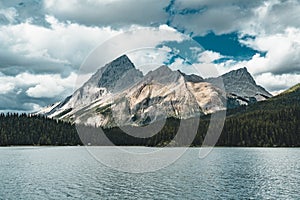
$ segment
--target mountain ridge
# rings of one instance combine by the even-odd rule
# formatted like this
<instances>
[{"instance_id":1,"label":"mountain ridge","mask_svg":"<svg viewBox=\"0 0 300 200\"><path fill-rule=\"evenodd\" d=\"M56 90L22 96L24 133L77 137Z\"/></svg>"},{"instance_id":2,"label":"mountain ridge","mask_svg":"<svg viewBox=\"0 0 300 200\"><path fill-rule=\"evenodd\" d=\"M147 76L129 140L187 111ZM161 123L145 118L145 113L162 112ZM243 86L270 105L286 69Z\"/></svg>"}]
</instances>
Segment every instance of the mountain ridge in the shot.
<instances>
[{"instance_id":1,"label":"mountain ridge","mask_svg":"<svg viewBox=\"0 0 300 200\"><path fill-rule=\"evenodd\" d=\"M173 72L168 66L163 65L152 71L144 75L134 65L126 55L122 55L96 71L96 73L70 96L63 101L37 113L55 118L73 122L101 126L133 125L142 126L148 123L152 123L164 117L187 118L198 115L204 115L226 109L226 103L231 107L248 104L267 99L261 98L257 98L255 95L260 92L267 97L271 96L266 90L256 84L250 73L244 68L230 72L216 78L205 79L195 74L188 75L178 70ZM221 90L216 83L221 79L224 79L225 91ZM246 86L252 86L248 91L240 91Z\"/></svg>"}]
</instances>

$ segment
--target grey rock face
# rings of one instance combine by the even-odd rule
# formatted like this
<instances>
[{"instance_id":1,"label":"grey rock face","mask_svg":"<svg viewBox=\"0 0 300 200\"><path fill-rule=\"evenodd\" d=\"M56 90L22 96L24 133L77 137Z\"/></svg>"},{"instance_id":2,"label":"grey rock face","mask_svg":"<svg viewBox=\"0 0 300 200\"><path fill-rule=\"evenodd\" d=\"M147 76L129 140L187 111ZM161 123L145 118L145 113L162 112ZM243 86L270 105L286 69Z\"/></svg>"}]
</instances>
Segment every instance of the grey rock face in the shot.
<instances>
[{"instance_id":1,"label":"grey rock face","mask_svg":"<svg viewBox=\"0 0 300 200\"><path fill-rule=\"evenodd\" d=\"M110 91L120 90L125 88L129 86L137 81L143 76L141 72L135 68L133 64L126 55L123 55L105 66L103 72L102 70L101 75L97 73L96 77L101 77L98 81L98 87L101 87L106 88Z\"/></svg>"},{"instance_id":2,"label":"grey rock face","mask_svg":"<svg viewBox=\"0 0 300 200\"><path fill-rule=\"evenodd\" d=\"M229 108L233 108L240 105L247 105L254 102L268 99L269 98L273 96L262 87L256 84L255 80L253 78L246 68L242 68L240 69L231 71L219 77L215 78L209 78L204 80L210 83L211 83L217 87L220 87L220 82L223 81L224 87L227 94L227 98L229 99Z\"/></svg>"},{"instance_id":3,"label":"grey rock face","mask_svg":"<svg viewBox=\"0 0 300 200\"><path fill-rule=\"evenodd\" d=\"M195 83L204 82L204 79L201 77L194 74L192 74L188 75L184 73L179 70L177 71L184 77L187 82L191 82Z\"/></svg>"}]
</instances>

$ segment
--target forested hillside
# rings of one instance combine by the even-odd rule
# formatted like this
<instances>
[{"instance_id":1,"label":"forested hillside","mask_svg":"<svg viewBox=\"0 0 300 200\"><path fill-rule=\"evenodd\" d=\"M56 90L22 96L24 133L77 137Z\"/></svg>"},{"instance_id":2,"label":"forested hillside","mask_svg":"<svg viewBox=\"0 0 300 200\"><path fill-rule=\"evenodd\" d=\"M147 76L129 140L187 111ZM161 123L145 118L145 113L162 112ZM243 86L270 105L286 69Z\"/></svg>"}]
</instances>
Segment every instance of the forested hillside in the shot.
<instances>
[{"instance_id":1,"label":"forested hillside","mask_svg":"<svg viewBox=\"0 0 300 200\"><path fill-rule=\"evenodd\" d=\"M229 110L224 129L218 143L219 145L234 146L300 146L300 84L298 84L283 93L268 100L248 106L244 106L233 110Z\"/></svg>"},{"instance_id":2,"label":"forested hillside","mask_svg":"<svg viewBox=\"0 0 300 200\"><path fill-rule=\"evenodd\" d=\"M217 143L218 146L272 146L300 146L300 85L296 85L282 94L263 102L259 102L252 105L232 110L228 110L228 114L223 131ZM4 146L9 145L75 145L82 144L74 125L64 122L46 118L41 116L33 116L13 114L6 115L0 114L0 145ZM106 129L104 135L117 145L134 145L157 146L163 146L167 144L175 137L181 120L170 118L161 131L157 134L149 138L135 138L124 133L118 128ZM93 145L109 145L103 137L102 141L97 138L98 130L92 127L81 127L78 128L85 134L83 138L85 144L90 143ZM209 116L205 116L200 122L197 134L191 146L201 146L209 124ZM174 143L178 146L186 145L185 141L191 134L187 132L184 138L180 139L181 143Z\"/></svg>"}]
</instances>

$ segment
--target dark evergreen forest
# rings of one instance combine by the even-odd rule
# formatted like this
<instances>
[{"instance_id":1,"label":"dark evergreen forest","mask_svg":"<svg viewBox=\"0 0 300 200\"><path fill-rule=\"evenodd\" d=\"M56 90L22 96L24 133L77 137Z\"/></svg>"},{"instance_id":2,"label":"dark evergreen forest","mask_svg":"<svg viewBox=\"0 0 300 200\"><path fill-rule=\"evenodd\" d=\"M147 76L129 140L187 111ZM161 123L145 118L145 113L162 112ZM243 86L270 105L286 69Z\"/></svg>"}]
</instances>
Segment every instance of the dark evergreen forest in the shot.
<instances>
[{"instance_id":1,"label":"dark evergreen forest","mask_svg":"<svg viewBox=\"0 0 300 200\"><path fill-rule=\"evenodd\" d=\"M81 144L80 140L76 131L75 126L68 123L52 119L49 119L43 116L32 116L25 114L0 114L0 145L4 146L9 145L74 145Z\"/></svg>"}]
</instances>

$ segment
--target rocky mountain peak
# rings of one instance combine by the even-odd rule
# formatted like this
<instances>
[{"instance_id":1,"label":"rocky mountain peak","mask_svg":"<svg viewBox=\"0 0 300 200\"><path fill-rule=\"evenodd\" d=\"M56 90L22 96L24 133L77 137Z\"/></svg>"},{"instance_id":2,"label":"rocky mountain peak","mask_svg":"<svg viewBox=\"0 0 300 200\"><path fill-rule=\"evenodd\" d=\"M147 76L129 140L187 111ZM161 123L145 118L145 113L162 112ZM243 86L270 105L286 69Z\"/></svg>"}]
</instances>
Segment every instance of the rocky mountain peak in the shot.
<instances>
[{"instance_id":1,"label":"rocky mountain peak","mask_svg":"<svg viewBox=\"0 0 300 200\"><path fill-rule=\"evenodd\" d=\"M122 66L120 67L124 68L135 68L134 64L131 61L128 57L127 55L123 55L119 57L107 64L105 65L109 66L118 67Z\"/></svg>"},{"instance_id":2,"label":"rocky mountain peak","mask_svg":"<svg viewBox=\"0 0 300 200\"><path fill-rule=\"evenodd\" d=\"M184 73L179 70L177 70L184 78L187 82L197 83L205 81L204 80L202 77L201 77L197 75L193 74L188 75Z\"/></svg>"},{"instance_id":3,"label":"rocky mountain peak","mask_svg":"<svg viewBox=\"0 0 300 200\"><path fill-rule=\"evenodd\" d=\"M232 82L232 80L235 80L235 82L247 82L252 84L256 84L256 83L252 76L248 71L246 67L244 67L239 69L231 71L221 76L223 79L224 83L228 82L228 81Z\"/></svg>"},{"instance_id":4,"label":"rocky mountain peak","mask_svg":"<svg viewBox=\"0 0 300 200\"><path fill-rule=\"evenodd\" d=\"M135 68L134 64L131 61L126 55L122 55L111 62L100 68L83 86L84 87L89 85L94 87L101 88L105 88L109 91L117 91L128 87L140 80L143 76L142 72Z\"/></svg>"},{"instance_id":5,"label":"rocky mountain peak","mask_svg":"<svg viewBox=\"0 0 300 200\"><path fill-rule=\"evenodd\" d=\"M104 66L104 70L101 75L101 77L98 82L98 87L103 87L108 89L109 90L115 89L116 86L121 84L117 82L123 81L121 80L123 79L128 79L128 74L132 75L131 76L130 78L134 79L136 75L136 77L142 77L142 73L138 70L136 69L134 65L126 55L124 55L114 60L110 63Z\"/></svg>"},{"instance_id":6,"label":"rocky mountain peak","mask_svg":"<svg viewBox=\"0 0 300 200\"><path fill-rule=\"evenodd\" d=\"M218 87L222 87L223 86L219 84L223 84L226 92L229 94L229 98L233 97L239 99L243 99L243 102L245 99L245 104L247 105L253 99L254 101L258 101L266 99L272 96L269 92L268 92L262 87L256 84L255 80L245 67L235 70L231 71L219 77L215 78L209 78L205 81L209 82Z\"/></svg>"},{"instance_id":7,"label":"rocky mountain peak","mask_svg":"<svg viewBox=\"0 0 300 200\"><path fill-rule=\"evenodd\" d=\"M164 65L161 66L156 69L152 71L152 69L149 73L150 75L150 72L153 76L155 74L166 75L173 72L168 66Z\"/></svg>"},{"instance_id":8,"label":"rocky mountain peak","mask_svg":"<svg viewBox=\"0 0 300 200\"><path fill-rule=\"evenodd\" d=\"M180 73L176 71L172 71L168 66L164 65L161 66L153 71L147 72L149 73L145 76L145 80L150 81L155 81L162 84L173 83L177 82L181 75Z\"/></svg>"}]
</instances>

